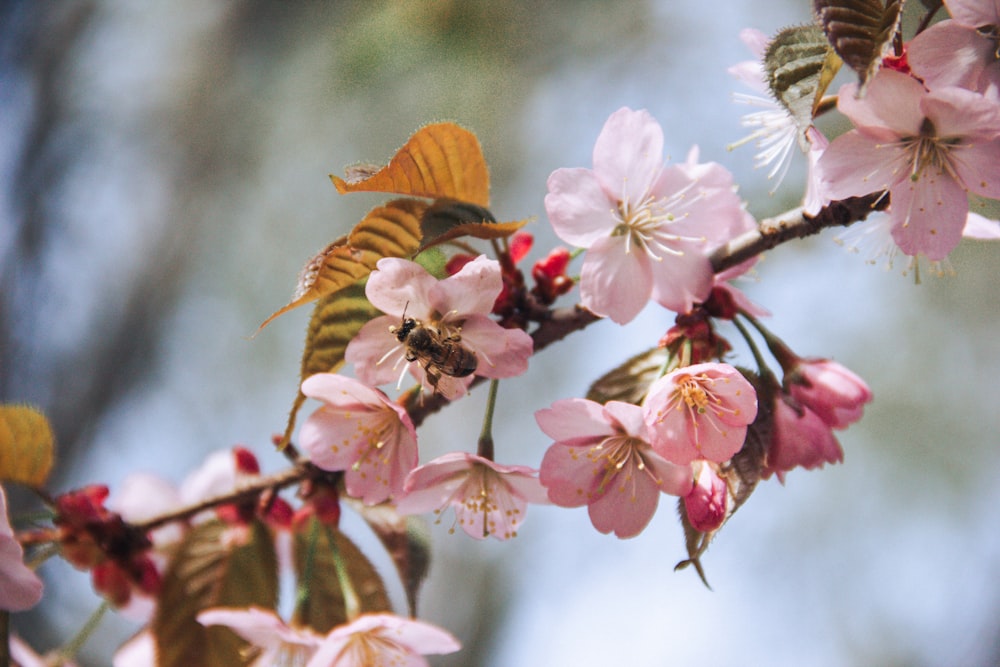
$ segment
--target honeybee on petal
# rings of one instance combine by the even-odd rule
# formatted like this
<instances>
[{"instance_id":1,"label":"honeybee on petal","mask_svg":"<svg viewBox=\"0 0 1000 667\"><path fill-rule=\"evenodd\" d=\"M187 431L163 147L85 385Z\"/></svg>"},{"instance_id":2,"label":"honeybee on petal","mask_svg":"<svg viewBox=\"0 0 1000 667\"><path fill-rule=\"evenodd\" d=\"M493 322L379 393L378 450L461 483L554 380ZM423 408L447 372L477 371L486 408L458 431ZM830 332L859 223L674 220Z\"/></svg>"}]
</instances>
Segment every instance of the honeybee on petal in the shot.
<instances>
[{"instance_id":1,"label":"honeybee on petal","mask_svg":"<svg viewBox=\"0 0 1000 667\"><path fill-rule=\"evenodd\" d=\"M406 361L420 363L426 374L428 382L435 391L442 376L461 378L471 375L479 367L476 355L461 344L461 336L457 334L445 335L436 326L426 325L417 319L405 317L405 312L399 326L390 326L389 330L404 347Z\"/></svg>"}]
</instances>

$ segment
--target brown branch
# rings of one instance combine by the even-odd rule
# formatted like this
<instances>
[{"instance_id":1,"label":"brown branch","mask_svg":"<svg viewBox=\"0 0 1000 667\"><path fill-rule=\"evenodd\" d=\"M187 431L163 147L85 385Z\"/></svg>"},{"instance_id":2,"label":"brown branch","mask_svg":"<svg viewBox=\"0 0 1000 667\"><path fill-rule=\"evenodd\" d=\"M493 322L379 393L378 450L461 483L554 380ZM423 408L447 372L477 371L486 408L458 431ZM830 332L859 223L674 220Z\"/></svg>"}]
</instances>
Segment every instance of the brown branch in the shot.
<instances>
[{"instance_id":1,"label":"brown branch","mask_svg":"<svg viewBox=\"0 0 1000 667\"><path fill-rule=\"evenodd\" d=\"M756 230L747 232L718 248L710 257L714 272L719 273L790 240L813 235L828 227L847 226L865 219L872 211L885 209L889 202L885 192L881 191L860 197L854 197L832 203L823 209L814 217L806 215L801 207L762 221Z\"/></svg>"},{"instance_id":2,"label":"brown branch","mask_svg":"<svg viewBox=\"0 0 1000 667\"><path fill-rule=\"evenodd\" d=\"M230 492L175 509L142 522L131 524L140 531L150 531L175 521L185 521L202 512L224 505L252 501L266 491L275 492L300 482L309 477L319 474L327 474L304 459L292 467L272 475L260 477Z\"/></svg>"}]
</instances>

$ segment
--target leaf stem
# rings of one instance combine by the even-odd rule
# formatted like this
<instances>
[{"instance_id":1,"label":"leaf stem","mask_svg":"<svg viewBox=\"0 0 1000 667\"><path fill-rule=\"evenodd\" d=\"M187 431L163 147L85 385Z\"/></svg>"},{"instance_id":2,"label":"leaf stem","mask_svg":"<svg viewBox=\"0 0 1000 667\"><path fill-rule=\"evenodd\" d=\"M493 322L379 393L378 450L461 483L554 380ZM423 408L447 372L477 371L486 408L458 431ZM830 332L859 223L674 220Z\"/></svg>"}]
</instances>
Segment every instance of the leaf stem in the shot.
<instances>
[{"instance_id":1,"label":"leaf stem","mask_svg":"<svg viewBox=\"0 0 1000 667\"><path fill-rule=\"evenodd\" d=\"M70 641L59 650L59 655L66 661L72 660L78 652L98 627L105 614L110 608L110 603L105 599L98 608L94 611L80 630Z\"/></svg>"}]
</instances>

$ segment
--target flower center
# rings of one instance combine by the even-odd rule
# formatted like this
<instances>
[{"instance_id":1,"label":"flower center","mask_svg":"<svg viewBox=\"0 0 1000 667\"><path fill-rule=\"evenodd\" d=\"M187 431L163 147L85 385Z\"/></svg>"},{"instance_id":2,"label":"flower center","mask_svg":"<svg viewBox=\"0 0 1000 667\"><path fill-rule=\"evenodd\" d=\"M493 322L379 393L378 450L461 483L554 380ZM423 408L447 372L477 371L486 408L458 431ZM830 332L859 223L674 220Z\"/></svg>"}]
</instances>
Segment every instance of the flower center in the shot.
<instances>
[{"instance_id":1,"label":"flower center","mask_svg":"<svg viewBox=\"0 0 1000 667\"><path fill-rule=\"evenodd\" d=\"M705 238L681 235L669 230L670 226L688 216L690 206L701 198L701 194L689 195L694 186L694 181L669 196L659 197L647 192L634 200L629 194L626 182L622 188L624 195L612 213L619 221L611 235L626 236L626 253L631 252L633 244L642 252L655 261L661 261L666 256L682 256L685 250L677 245L683 242L703 242Z\"/></svg>"},{"instance_id":2,"label":"flower center","mask_svg":"<svg viewBox=\"0 0 1000 667\"><path fill-rule=\"evenodd\" d=\"M637 438L623 433L607 437L598 444L590 448L587 453L587 458L597 466L597 472L600 476L600 482L593 496L599 497L606 493L613 482L623 471L627 479L631 479L634 471L648 474L659 485L661 481L646 464L640 448L649 445Z\"/></svg>"}]
</instances>

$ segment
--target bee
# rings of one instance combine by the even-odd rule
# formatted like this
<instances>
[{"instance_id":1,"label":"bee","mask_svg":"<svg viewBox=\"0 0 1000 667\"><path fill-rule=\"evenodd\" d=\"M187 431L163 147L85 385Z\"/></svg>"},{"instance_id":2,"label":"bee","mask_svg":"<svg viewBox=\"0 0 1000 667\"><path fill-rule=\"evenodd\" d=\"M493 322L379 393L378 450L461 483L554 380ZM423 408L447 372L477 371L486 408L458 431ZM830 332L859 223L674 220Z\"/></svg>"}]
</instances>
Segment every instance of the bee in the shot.
<instances>
[{"instance_id":1,"label":"bee","mask_svg":"<svg viewBox=\"0 0 1000 667\"><path fill-rule=\"evenodd\" d=\"M410 362L418 361L425 370L429 384L436 390L442 376L461 378L469 376L477 370L478 362L476 355L461 344L461 336L456 334L446 336L436 327L424 324L417 319L405 317L405 312L399 326L390 326L389 330L404 347L406 360Z\"/></svg>"}]
</instances>

